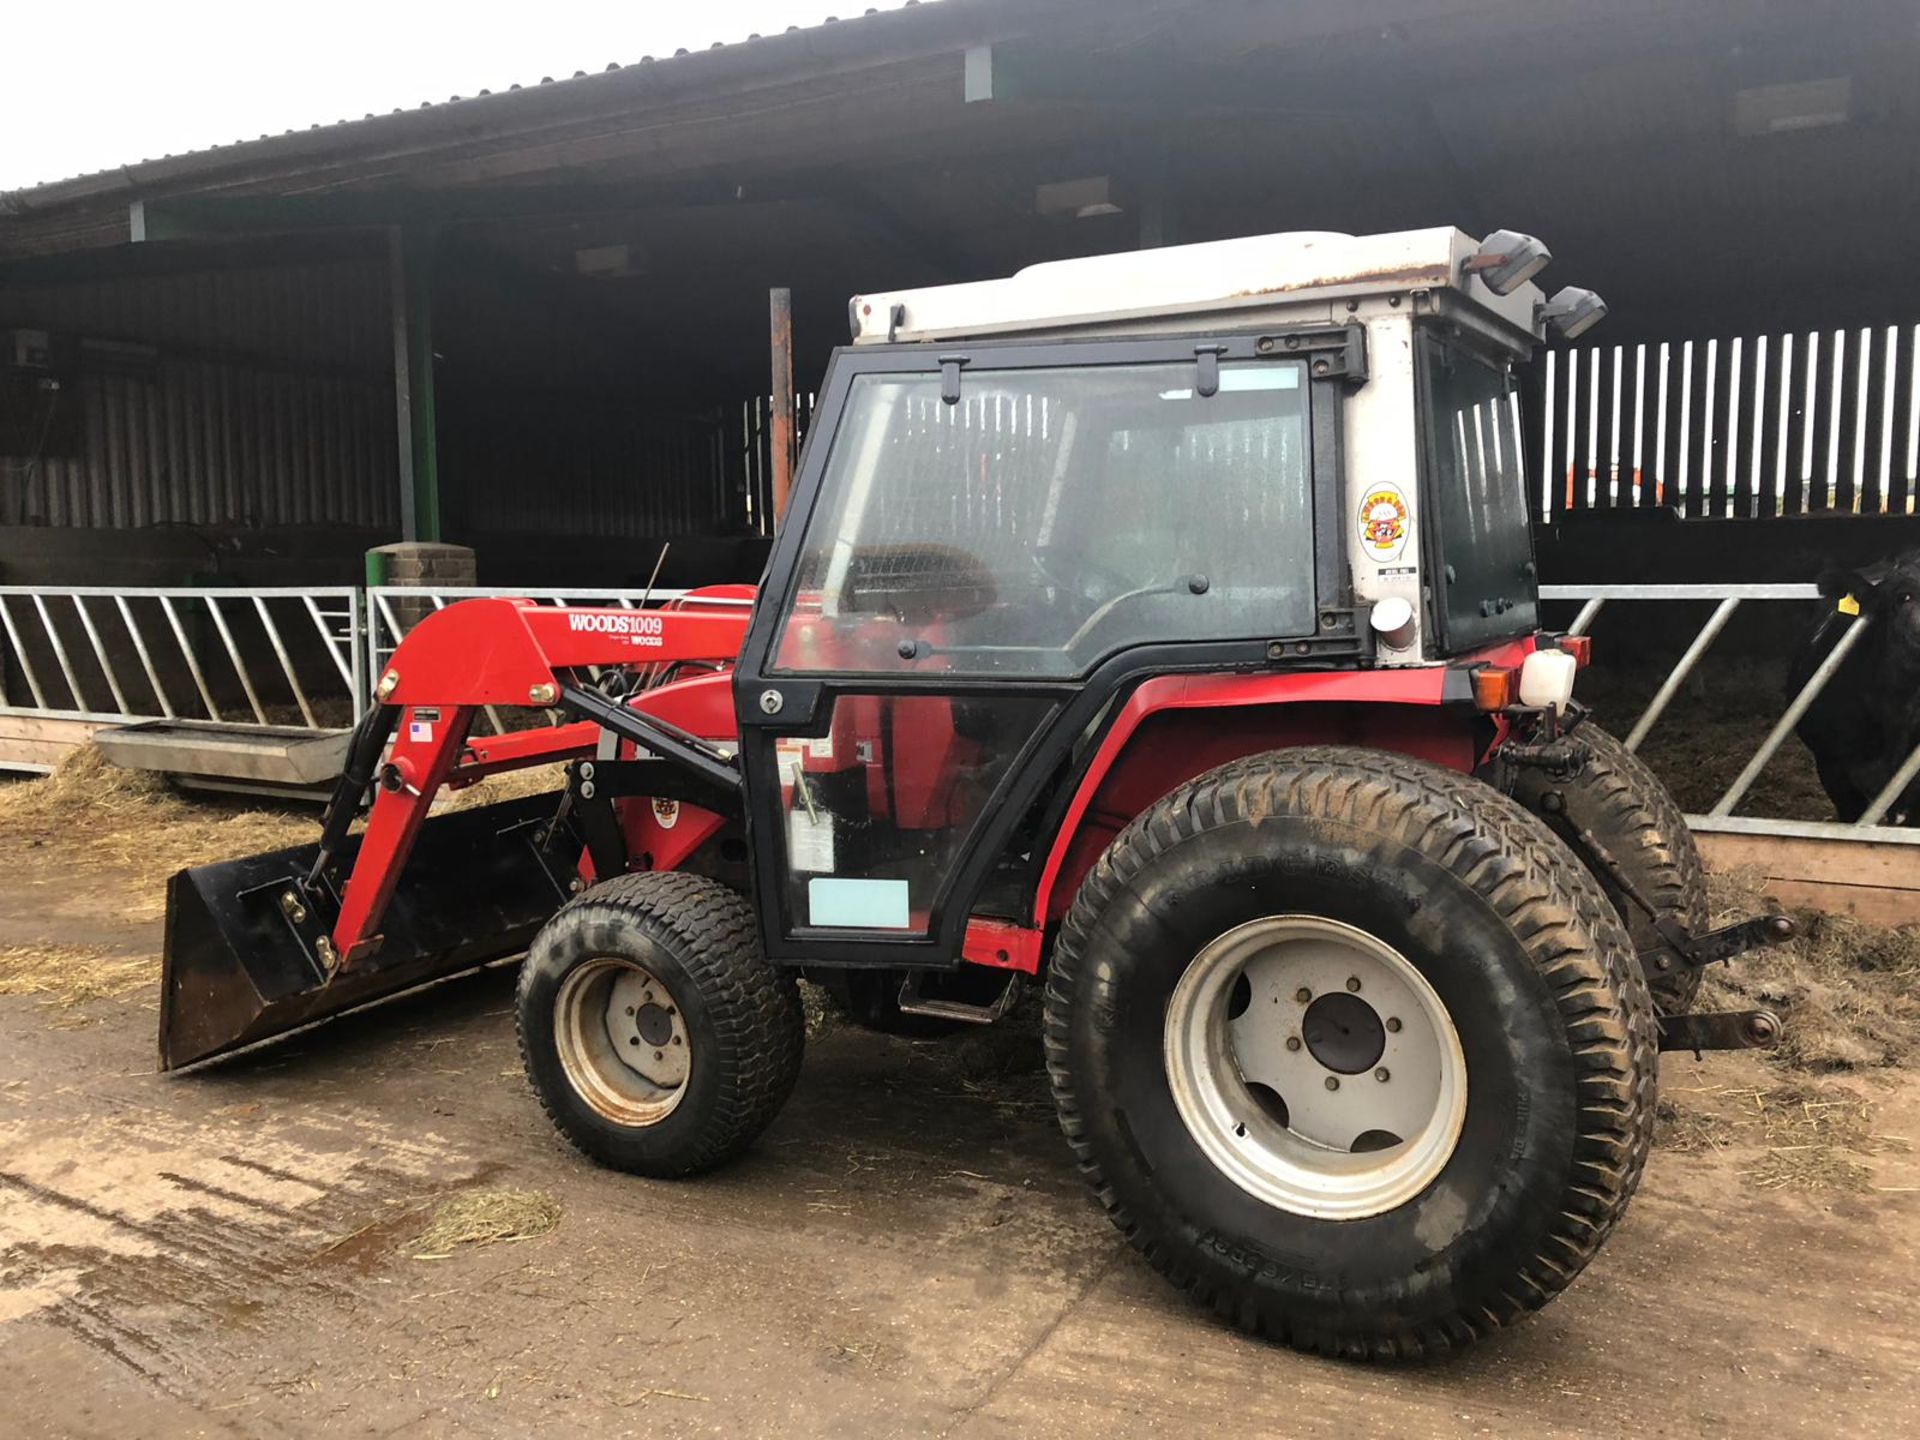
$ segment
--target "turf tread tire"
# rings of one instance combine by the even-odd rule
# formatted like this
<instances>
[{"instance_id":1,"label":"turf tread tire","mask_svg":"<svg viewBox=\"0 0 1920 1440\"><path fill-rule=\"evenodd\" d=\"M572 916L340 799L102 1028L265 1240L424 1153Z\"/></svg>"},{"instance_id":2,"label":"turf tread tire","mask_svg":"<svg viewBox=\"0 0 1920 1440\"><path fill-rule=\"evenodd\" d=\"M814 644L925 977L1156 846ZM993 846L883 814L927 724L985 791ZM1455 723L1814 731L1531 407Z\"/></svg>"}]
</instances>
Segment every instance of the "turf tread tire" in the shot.
<instances>
[{"instance_id":1,"label":"turf tread tire","mask_svg":"<svg viewBox=\"0 0 1920 1440\"><path fill-rule=\"evenodd\" d=\"M587 1157L616 1168L668 1179L708 1171L737 1156L773 1120L795 1087L804 1053L804 1017L794 978L763 959L754 909L742 896L715 878L676 872L640 872L612 878L568 902L543 928L521 970L516 997L517 1032L522 1060L543 1108L561 1134ZM571 963L599 954L618 954L635 933L669 953L699 993L710 1027L699 1043L712 1046L719 1082L711 1088L694 1136L665 1156L646 1155L644 1146L608 1144L606 1125L596 1125L570 1099L573 1091L543 1045L530 1045L529 1018L551 1027L551 1012L533 1001L537 987L556 984Z\"/></svg>"},{"instance_id":2,"label":"turf tread tire","mask_svg":"<svg viewBox=\"0 0 1920 1440\"><path fill-rule=\"evenodd\" d=\"M1657 1021L1633 948L1607 896L1555 835L1496 789L1422 761L1377 751L1315 747L1263 753L1228 763L1187 783L1134 819L1101 856L1083 882L1058 934L1046 984L1043 1037L1058 1119L1093 1195L1129 1244L1167 1279L1240 1329L1310 1352L1353 1359L1412 1360L1454 1350L1537 1309L1558 1294L1590 1260L1628 1206L1651 1146L1657 1100ZM1513 1259L1508 1277L1453 1309L1407 1324L1393 1319L1393 1299L1337 1325L1299 1317L1246 1287L1222 1283L1182 1240L1145 1222L1120 1194L1089 1134L1088 1097L1079 1090L1072 1034L1078 982L1096 946L1099 919L1146 869L1211 828L1282 815L1336 820L1375 831L1428 855L1461 876L1505 922L1551 990L1576 1064L1578 1128L1558 1210L1533 1252Z\"/></svg>"}]
</instances>

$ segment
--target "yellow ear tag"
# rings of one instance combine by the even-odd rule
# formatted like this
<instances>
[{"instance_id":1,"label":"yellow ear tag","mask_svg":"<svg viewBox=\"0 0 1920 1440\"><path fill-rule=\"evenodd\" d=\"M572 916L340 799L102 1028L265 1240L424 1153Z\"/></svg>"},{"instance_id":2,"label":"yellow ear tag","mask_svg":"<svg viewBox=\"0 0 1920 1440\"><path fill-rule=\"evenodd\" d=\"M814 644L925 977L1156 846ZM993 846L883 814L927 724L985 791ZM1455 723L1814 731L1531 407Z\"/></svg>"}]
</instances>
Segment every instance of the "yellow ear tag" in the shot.
<instances>
[{"instance_id":1,"label":"yellow ear tag","mask_svg":"<svg viewBox=\"0 0 1920 1440\"><path fill-rule=\"evenodd\" d=\"M1852 595L1848 594L1840 598L1837 603L1837 608L1840 613L1854 616L1858 616L1861 612L1860 604Z\"/></svg>"}]
</instances>

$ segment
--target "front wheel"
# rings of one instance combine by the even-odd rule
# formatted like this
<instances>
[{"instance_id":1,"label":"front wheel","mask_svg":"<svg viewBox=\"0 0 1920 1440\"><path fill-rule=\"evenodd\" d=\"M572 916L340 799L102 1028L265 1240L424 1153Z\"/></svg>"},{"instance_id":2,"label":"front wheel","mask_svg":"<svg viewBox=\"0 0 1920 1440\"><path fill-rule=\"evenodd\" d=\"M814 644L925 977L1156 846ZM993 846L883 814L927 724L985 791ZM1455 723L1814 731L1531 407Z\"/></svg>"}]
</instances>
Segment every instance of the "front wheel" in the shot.
<instances>
[{"instance_id":1,"label":"front wheel","mask_svg":"<svg viewBox=\"0 0 1920 1440\"><path fill-rule=\"evenodd\" d=\"M522 1060L539 1100L560 1132L587 1156L612 1167L661 1178L687 1175L717 1166L744 1149L775 1116L797 1081L805 1025L794 980L764 960L750 905L719 881L686 873L639 873L613 878L568 903L541 930L520 973L516 1007Z\"/></svg>"},{"instance_id":2,"label":"front wheel","mask_svg":"<svg viewBox=\"0 0 1920 1440\"><path fill-rule=\"evenodd\" d=\"M1083 1169L1116 1225L1158 1270L1242 1327L1312 1351L1363 1358L1411 1357L1454 1347L1547 1302L1590 1260L1632 1194L1652 1136L1657 1058L1654 1014L1627 935L1593 879L1534 817L1481 783L1398 755L1315 748L1257 756L1210 771L1136 818L1092 870L1061 930L1048 983L1045 1032L1057 1109Z\"/></svg>"}]
</instances>

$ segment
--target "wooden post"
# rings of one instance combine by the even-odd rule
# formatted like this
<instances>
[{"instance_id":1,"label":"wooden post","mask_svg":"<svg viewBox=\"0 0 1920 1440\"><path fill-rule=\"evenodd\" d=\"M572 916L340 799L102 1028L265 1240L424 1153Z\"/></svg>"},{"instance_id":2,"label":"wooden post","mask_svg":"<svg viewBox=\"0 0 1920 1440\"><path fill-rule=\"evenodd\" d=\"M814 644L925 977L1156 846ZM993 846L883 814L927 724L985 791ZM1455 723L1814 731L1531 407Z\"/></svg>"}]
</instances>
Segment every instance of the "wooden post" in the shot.
<instances>
[{"instance_id":1,"label":"wooden post","mask_svg":"<svg viewBox=\"0 0 1920 1440\"><path fill-rule=\"evenodd\" d=\"M791 291L785 287L770 289L772 504L773 522L776 532L786 512L792 482L795 454L795 398L793 376Z\"/></svg>"}]
</instances>

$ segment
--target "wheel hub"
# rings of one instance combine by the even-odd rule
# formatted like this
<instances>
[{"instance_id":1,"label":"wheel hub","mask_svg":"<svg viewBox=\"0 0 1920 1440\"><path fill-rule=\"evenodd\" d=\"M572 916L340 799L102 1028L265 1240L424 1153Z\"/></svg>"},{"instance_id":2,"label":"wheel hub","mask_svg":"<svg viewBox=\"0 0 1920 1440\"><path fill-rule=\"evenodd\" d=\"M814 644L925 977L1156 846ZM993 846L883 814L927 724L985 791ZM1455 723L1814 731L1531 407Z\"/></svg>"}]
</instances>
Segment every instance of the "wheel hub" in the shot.
<instances>
[{"instance_id":1,"label":"wheel hub","mask_svg":"<svg viewBox=\"0 0 1920 1440\"><path fill-rule=\"evenodd\" d=\"M638 1126L656 1124L674 1110L683 1095L690 1070L691 1050L684 1017L663 983L649 971L629 961L610 957L584 962L568 975L557 996L554 1013L556 1048L570 1084L592 1108L616 1123Z\"/></svg>"},{"instance_id":2,"label":"wheel hub","mask_svg":"<svg viewBox=\"0 0 1920 1440\"><path fill-rule=\"evenodd\" d=\"M1306 1049L1319 1064L1342 1075L1352 1075L1374 1068L1384 1052L1387 1034L1382 1017L1365 1001L1347 992L1334 992L1312 1000L1302 1018L1301 1033Z\"/></svg>"},{"instance_id":3,"label":"wheel hub","mask_svg":"<svg viewBox=\"0 0 1920 1440\"><path fill-rule=\"evenodd\" d=\"M1467 1081L1464 1055L1448 1011L1424 976L1394 948L1355 927L1321 917L1283 914L1251 921L1219 937L1196 954L1170 997L1164 1033L1164 1056L1175 1105L1205 1154L1242 1188L1280 1209L1321 1218L1358 1218L1394 1208L1417 1196L1445 1168L1464 1121Z\"/></svg>"},{"instance_id":4,"label":"wheel hub","mask_svg":"<svg viewBox=\"0 0 1920 1440\"><path fill-rule=\"evenodd\" d=\"M673 1035L672 1016L668 1009L657 1004L648 1003L641 1006L636 1017L636 1027L643 1044L649 1046L662 1046L670 1043Z\"/></svg>"}]
</instances>

